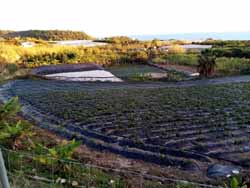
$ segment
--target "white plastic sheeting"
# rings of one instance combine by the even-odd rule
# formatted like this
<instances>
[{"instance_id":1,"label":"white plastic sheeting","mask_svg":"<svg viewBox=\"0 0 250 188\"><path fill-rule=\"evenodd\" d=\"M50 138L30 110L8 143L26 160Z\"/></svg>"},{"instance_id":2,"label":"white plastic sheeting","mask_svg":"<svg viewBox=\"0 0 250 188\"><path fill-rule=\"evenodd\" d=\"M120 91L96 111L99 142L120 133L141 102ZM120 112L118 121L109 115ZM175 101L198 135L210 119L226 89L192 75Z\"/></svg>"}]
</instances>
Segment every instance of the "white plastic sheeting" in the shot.
<instances>
[{"instance_id":1,"label":"white plastic sheeting","mask_svg":"<svg viewBox=\"0 0 250 188\"><path fill-rule=\"evenodd\" d=\"M107 71L103 70L93 70L89 71L73 72L60 73L52 74L45 75L46 77L55 79L59 80L74 81L101 81L106 82L104 81L115 82L122 82L122 80L111 73Z\"/></svg>"}]
</instances>

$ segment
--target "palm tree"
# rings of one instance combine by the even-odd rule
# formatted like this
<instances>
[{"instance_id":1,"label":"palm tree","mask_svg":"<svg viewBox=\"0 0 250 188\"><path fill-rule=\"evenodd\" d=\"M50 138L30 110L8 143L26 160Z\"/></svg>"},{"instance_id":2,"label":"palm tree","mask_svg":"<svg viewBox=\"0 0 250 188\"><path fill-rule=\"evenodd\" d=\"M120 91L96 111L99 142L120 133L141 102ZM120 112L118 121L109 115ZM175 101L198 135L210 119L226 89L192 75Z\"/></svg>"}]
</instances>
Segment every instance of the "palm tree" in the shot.
<instances>
[{"instance_id":1,"label":"palm tree","mask_svg":"<svg viewBox=\"0 0 250 188\"><path fill-rule=\"evenodd\" d=\"M216 61L215 62L216 58L214 56L200 55L199 57L198 64L198 68L197 66L198 72L199 72L201 77L208 77L213 76L213 75L215 71Z\"/></svg>"}]
</instances>

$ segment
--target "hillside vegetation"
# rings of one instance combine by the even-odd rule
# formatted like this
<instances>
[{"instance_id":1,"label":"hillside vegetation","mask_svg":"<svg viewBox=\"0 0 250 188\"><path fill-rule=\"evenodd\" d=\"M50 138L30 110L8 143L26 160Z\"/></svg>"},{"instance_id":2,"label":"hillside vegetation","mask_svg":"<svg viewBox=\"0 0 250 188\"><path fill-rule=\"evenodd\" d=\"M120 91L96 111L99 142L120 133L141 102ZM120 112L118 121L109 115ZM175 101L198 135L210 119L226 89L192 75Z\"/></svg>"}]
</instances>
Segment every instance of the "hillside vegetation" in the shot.
<instances>
[{"instance_id":1,"label":"hillside vegetation","mask_svg":"<svg viewBox=\"0 0 250 188\"><path fill-rule=\"evenodd\" d=\"M208 39L208 40L201 42L193 42L193 44L198 44L209 45L213 45L215 47L249 47L250 45L250 41L248 40L218 40Z\"/></svg>"},{"instance_id":2,"label":"hillside vegetation","mask_svg":"<svg viewBox=\"0 0 250 188\"><path fill-rule=\"evenodd\" d=\"M36 40L37 45L31 48L25 48L20 45L20 40L15 38L16 42L8 42L13 40L7 40L4 42L0 43L0 63L12 63L21 64L25 66L30 68L45 65L67 63L95 63L101 65L107 65L123 63L133 63L140 62L144 63L148 61L149 55L147 49L153 48L158 41L150 41L144 42L138 41L123 37L116 37L111 40L117 41L105 46L92 47L88 48L80 46L78 47L64 46L60 46L52 45L45 42L47 41L37 43ZM151 56L156 55L160 51L152 50L150 54ZM34 42L34 39L30 40Z\"/></svg>"},{"instance_id":3,"label":"hillside vegetation","mask_svg":"<svg viewBox=\"0 0 250 188\"><path fill-rule=\"evenodd\" d=\"M2 36L12 32L13 31L7 30L0 30L0 37L2 37Z\"/></svg>"},{"instance_id":4,"label":"hillside vegetation","mask_svg":"<svg viewBox=\"0 0 250 188\"><path fill-rule=\"evenodd\" d=\"M106 42L109 44L105 46L88 47L78 46L58 46L41 39L30 38L14 38L0 42L0 63L3 64L16 64L18 67L31 68L47 65L57 64L94 63L105 66L120 65L130 63L146 63L149 61L156 64L166 66L184 66L192 68L196 70L201 55L215 58L215 69L216 75L231 75L250 74L250 47L242 47L242 45L247 45L247 41L225 41L226 47L218 47L215 45L218 41L214 41L213 48L204 50L202 51L184 50L181 45L181 41L161 41L157 40L147 41L140 41L126 37L115 37L105 38L98 41ZM21 41L31 41L36 44L34 47L28 48L21 47ZM160 46L171 46L168 50L161 49ZM238 42L240 46L233 46ZM5 65L1 67L6 67Z\"/></svg>"},{"instance_id":5,"label":"hillside vegetation","mask_svg":"<svg viewBox=\"0 0 250 188\"><path fill-rule=\"evenodd\" d=\"M18 37L21 38L33 38L51 41L70 40L88 40L92 39L92 37L85 33L80 31L73 31L55 30L28 30L26 31L20 31L8 33L3 35L4 38L8 38L9 39Z\"/></svg>"},{"instance_id":6,"label":"hillside vegetation","mask_svg":"<svg viewBox=\"0 0 250 188\"><path fill-rule=\"evenodd\" d=\"M124 36L119 36L115 37L109 37L102 39L94 40L97 42L103 42L115 44L127 45L132 44L136 44L140 43L140 41L135 39L135 40L131 38Z\"/></svg>"}]
</instances>

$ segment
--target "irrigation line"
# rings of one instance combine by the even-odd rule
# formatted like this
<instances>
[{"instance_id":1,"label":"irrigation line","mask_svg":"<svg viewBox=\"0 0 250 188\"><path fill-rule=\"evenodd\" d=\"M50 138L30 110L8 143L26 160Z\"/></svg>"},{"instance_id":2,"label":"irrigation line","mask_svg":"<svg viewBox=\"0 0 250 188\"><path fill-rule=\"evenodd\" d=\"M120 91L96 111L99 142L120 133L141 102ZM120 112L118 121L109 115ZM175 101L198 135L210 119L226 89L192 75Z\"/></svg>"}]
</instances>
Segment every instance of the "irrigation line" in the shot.
<instances>
[{"instance_id":1,"label":"irrigation line","mask_svg":"<svg viewBox=\"0 0 250 188\"><path fill-rule=\"evenodd\" d=\"M108 171L106 172L111 171L120 174L129 174L135 176L142 177L143 179L152 180L163 182L183 183L184 183L201 187L214 188L220 188L220 186L217 186L199 183L196 182L179 179L170 178L157 176L148 174L139 173L134 171L117 169L113 168L103 167L95 165L89 164L85 164L75 161L71 161L60 159L58 159L51 157L50 158L61 162L64 163L76 165L83 167L101 169L99 170ZM35 155L31 156L33 155L24 152L20 152L12 150L10 150L2 146L0 146L0 148L4 151L11 153L15 153L19 155L25 156L31 159L33 159ZM53 180L37 176L29 176L25 175L29 178L36 180L48 182L52 182L57 183Z\"/></svg>"}]
</instances>

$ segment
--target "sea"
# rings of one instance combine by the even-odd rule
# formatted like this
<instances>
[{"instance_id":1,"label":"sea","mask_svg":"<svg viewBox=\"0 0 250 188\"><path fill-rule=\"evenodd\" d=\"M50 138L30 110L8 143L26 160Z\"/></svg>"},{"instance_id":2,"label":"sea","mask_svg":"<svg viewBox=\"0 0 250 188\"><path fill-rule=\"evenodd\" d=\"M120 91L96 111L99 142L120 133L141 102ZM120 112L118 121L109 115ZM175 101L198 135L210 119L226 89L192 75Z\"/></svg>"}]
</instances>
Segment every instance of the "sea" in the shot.
<instances>
[{"instance_id":1,"label":"sea","mask_svg":"<svg viewBox=\"0 0 250 188\"><path fill-rule=\"evenodd\" d=\"M209 39L209 38L221 40L250 40L250 31L248 32L223 32L219 33L214 32L206 33L185 33L169 34L147 35L132 35L129 37L134 38L141 40L154 40L152 39L167 40L175 39L178 40L189 40L196 41Z\"/></svg>"}]
</instances>

